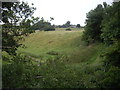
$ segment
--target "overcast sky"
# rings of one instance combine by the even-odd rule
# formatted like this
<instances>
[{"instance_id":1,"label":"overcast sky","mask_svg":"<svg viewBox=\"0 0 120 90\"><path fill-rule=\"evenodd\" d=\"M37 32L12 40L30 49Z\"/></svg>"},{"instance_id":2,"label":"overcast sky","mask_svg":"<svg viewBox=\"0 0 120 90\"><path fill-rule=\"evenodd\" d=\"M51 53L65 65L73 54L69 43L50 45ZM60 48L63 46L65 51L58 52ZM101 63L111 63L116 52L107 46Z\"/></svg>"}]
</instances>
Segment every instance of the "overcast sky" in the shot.
<instances>
[{"instance_id":1,"label":"overcast sky","mask_svg":"<svg viewBox=\"0 0 120 90\"><path fill-rule=\"evenodd\" d=\"M25 1L25 2L27 1L29 4L34 3L34 5L37 9L34 14L35 17L44 17L45 20L50 20L50 17L54 17L54 20L50 22L53 24L57 25L61 25L65 23L69 20L71 23L72 24L79 24L83 26L86 24L84 24L86 17L86 12L87 14L90 10L95 8L98 4L102 4L104 2L108 2L106 3L111 4L113 0L21 0L21 1Z\"/></svg>"}]
</instances>

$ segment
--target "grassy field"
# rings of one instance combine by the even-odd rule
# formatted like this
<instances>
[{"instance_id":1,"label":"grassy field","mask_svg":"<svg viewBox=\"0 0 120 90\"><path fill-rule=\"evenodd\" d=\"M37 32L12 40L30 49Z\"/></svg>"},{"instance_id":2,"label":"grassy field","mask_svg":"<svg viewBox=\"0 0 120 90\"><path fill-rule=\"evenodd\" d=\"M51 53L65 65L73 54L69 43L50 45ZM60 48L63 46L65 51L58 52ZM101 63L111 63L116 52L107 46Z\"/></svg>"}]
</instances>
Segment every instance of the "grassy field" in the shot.
<instances>
[{"instance_id":1,"label":"grassy field","mask_svg":"<svg viewBox=\"0 0 120 90\"><path fill-rule=\"evenodd\" d=\"M98 45L96 45L86 46L82 40L81 42L81 38L83 30L84 29L78 30L79 29L75 29L72 31L64 31L65 28L60 28L60 30L59 31L57 27L57 31L47 31L49 32L40 31L32 34L25 38L25 40L21 41L25 46L25 48L19 48L19 52L22 52L33 57L42 60L40 61L44 61L48 59L53 59L58 56L63 55L67 57L68 59L65 61L70 64L76 63L79 63L90 59L94 54L96 54L98 47Z\"/></svg>"},{"instance_id":2,"label":"grassy field","mask_svg":"<svg viewBox=\"0 0 120 90\"><path fill-rule=\"evenodd\" d=\"M79 31L79 30L83 31L85 29L83 28L69 28L73 31ZM57 28L54 30L59 31L64 31L68 28Z\"/></svg>"}]
</instances>

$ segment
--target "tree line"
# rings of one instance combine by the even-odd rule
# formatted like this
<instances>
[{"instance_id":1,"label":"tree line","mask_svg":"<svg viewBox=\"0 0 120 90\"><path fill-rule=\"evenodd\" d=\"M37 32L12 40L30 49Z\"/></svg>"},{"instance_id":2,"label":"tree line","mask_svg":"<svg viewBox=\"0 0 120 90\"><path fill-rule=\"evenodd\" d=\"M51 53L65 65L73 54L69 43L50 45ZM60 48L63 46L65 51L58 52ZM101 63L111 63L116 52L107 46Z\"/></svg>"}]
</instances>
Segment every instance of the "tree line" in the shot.
<instances>
[{"instance_id":1,"label":"tree line","mask_svg":"<svg viewBox=\"0 0 120 90\"><path fill-rule=\"evenodd\" d=\"M37 20L39 21L37 22L31 26L31 30L35 30L46 31L54 31L55 30L55 26L53 25L51 25L51 23L47 21L46 22L42 16L41 20ZM54 18L50 17L51 20L50 21L54 20Z\"/></svg>"},{"instance_id":2,"label":"tree line","mask_svg":"<svg viewBox=\"0 0 120 90\"><path fill-rule=\"evenodd\" d=\"M87 13L87 17L86 22L85 31L83 33L83 38L82 38L88 45L92 43L99 42L101 42L108 46L112 46L116 45L116 48L118 48L118 50L116 54L119 53L120 55L119 51L119 47L120 48L118 44L120 44L120 2L113 2L113 4L111 5L107 5L106 1L105 3L104 1L102 6L100 3L95 9L90 11L91 12ZM118 57L115 59L120 59ZM119 64L120 64L119 60L118 60Z\"/></svg>"},{"instance_id":3,"label":"tree line","mask_svg":"<svg viewBox=\"0 0 120 90\"><path fill-rule=\"evenodd\" d=\"M93 10L87 13L87 16L85 30L83 33L82 40L84 40L85 41L87 45L89 45L93 43L99 42L104 44L106 48L101 56L104 60L104 64L107 69L106 70L106 77L102 82L103 86L101 87L120 87L120 82L119 84L120 77L119 79L120 63L120 2L113 2L112 5L109 5L105 2L104 1L102 6L102 4L97 5L97 7Z\"/></svg>"},{"instance_id":4,"label":"tree line","mask_svg":"<svg viewBox=\"0 0 120 90\"><path fill-rule=\"evenodd\" d=\"M55 27L62 28L69 28L70 27L79 28L83 27L79 24L75 25L72 25L70 21L68 21L64 24L62 25L58 25Z\"/></svg>"}]
</instances>

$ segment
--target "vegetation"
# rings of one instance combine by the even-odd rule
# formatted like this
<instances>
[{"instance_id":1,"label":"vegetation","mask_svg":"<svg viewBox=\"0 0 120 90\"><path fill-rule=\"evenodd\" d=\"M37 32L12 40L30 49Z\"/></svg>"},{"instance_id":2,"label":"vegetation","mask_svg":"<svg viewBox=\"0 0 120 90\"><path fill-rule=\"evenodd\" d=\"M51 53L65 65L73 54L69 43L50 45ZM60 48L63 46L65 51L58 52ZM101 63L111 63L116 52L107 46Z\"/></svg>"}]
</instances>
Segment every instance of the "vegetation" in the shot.
<instances>
[{"instance_id":1,"label":"vegetation","mask_svg":"<svg viewBox=\"0 0 120 90\"><path fill-rule=\"evenodd\" d=\"M120 87L120 84L118 80L120 79L118 76L119 74L118 72L120 68L120 60L119 62L120 56L120 27L119 23L120 25L120 19L119 21L120 15L119 16L120 12L120 2L114 2L111 6L106 4L105 2L103 3L104 7L103 9L101 4L100 6L101 8L101 10L97 11L95 11L98 8L99 4L97 7L94 11L94 13L93 11L88 14L88 16L92 15L96 15L96 13L98 17L101 17L101 19L96 19L98 18L94 16L92 17L88 17L87 23L85 31L83 35L83 40L84 40L88 43L93 40L97 41L101 39L104 44L106 45L106 49L105 49L103 54L100 56L104 58L104 63L107 69L106 68L106 72L105 76L107 76L101 81L104 88L105 87ZM96 21L100 23L94 23L98 26L95 26L95 28L93 28L94 24L92 24L94 20L98 20ZM100 14L97 14L98 13ZM96 29L97 28L99 29ZM98 33L95 33L96 32Z\"/></svg>"},{"instance_id":2,"label":"vegetation","mask_svg":"<svg viewBox=\"0 0 120 90\"><path fill-rule=\"evenodd\" d=\"M70 21L67 21L65 24L61 25L56 25L57 28L70 28L71 27L76 28L76 27L80 28L80 24L74 25L72 25Z\"/></svg>"},{"instance_id":3,"label":"vegetation","mask_svg":"<svg viewBox=\"0 0 120 90\"><path fill-rule=\"evenodd\" d=\"M20 46L22 45L17 42L22 38L21 36L25 35L29 35L27 34L34 32L30 30L29 29L31 21L34 22L31 17L32 17L33 14L35 9L34 7L28 7L30 6L26 3L22 2L23 3L17 2L15 3L11 2L7 3L9 2L2 2L2 21L4 24L2 26L2 43L3 45L2 50L8 52L10 54L16 54L16 51L19 46Z\"/></svg>"},{"instance_id":4,"label":"vegetation","mask_svg":"<svg viewBox=\"0 0 120 90\"><path fill-rule=\"evenodd\" d=\"M80 24L76 24L78 25L76 27L80 28L81 27Z\"/></svg>"},{"instance_id":5,"label":"vegetation","mask_svg":"<svg viewBox=\"0 0 120 90\"><path fill-rule=\"evenodd\" d=\"M71 54L69 55L70 57L74 53L71 51L75 50L76 52L76 50L79 45L80 44L74 43L77 42L79 39L79 43L84 43L80 41L79 38L81 37L82 31L78 30L80 31L74 31L70 32L66 31L60 31L44 32L39 32L32 34L29 36L25 38L25 42L24 40L20 42L26 46L26 48L19 48L18 50L21 52L27 53L29 56L29 54L35 57L47 58L48 57L54 57L54 54L53 56L49 55L50 52L53 53L64 54L62 55L67 54ZM63 42L60 42L61 41Z\"/></svg>"},{"instance_id":6,"label":"vegetation","mask_svg":"<svg viewBox=\"0 0 120 90\"><path fill-rule=\"evenodd\" d=\"M100 34L101 36L101 23L103 19L103 7L100 3L95 9L90 11L87 15L87 17L85 29L83 36L83 40L85 40L88 44L96 41L101 41Z\"/></svg>"},{"instance_id":7,"label":"vegetation","mask_svg":"<svg viewBox=\"0 0 120 90\"><path fill-rule=\"evenodd\" d=\"M71 22L69 21L67 21L63 26L64 28L69 27Z\"/></svg>"},{"instance_id":8,"label":"vegetation","mask_svg":"<svg viewBox=\"0 0 120 90\"><path fill-rule=\"evenodd\" d=\"M44 31L42 30L47 31L55 31L55 29L53 25L50 24L52 23L47 22L42 18L43 19L39 21L33 25L32 25L31 29L34 30L39 30ZM52 16L51 19L53 19Z\"/></svg>"},{"instance_id":9,"label":"vegetation","mask_svg":"<svg viewBox=\"0 0 120 90\"><path fill-rule=\"evenodd\" d=\"M120 14L120 2L113 3L112 5L107 5L104 1L103 5L99 4L95 9L90 11L87 15L86 25L84 30L77 28L71 31L65 31L67 28L57 28L56 31L44 32L49 31L52 26L49 22L45 22L43 19L39 21L39 18L35 18L30 16L34 13L35 8L31 7L26 3L22 2L23 3L3 3L3 7L2 10L5 15L2 20L4 22L3 27L3 50L2 52L3 56L2 61L3 59L2 72L3 88L119 88L120 86L120 82L119 84L120 78L120 49ZM46 31L41 31L34 33L31 32L32 28L41 30L44 29ZM65 24L68 28L70 26L70 21ZM29 15L32 19L27 19ZM55 19L51 17L51 21ZM18 17L22 15L24 17ZM18 47L21 45L22 43L22 47ZM3 8L6 7L7 10ZM32 34L28 35L30 33Z\"/></svg>"},{"instance_id":10,"label":"vegetation","mask_svg":"<svg viewBox=\"0 0 120 90\"><path fill-rule=\"evenodd\" d=\"M120 18L120 7L119 9L120 5L120 2L116 2L115 4L114 2L112 6L107 6L104 10L104 11L106 14L104 16L104 20L102 22L102 28L101 32L102 30L101 38L103 38L104 42L109 45L112 44L116 43L115 42L115 41L119 41L120 39L119 40L120 36L120 22L119 24L120 20L119 22Z\"/></svg>"},{"instance_id":11,"label":"vegetation","mask_svg":"<svg viewBox=\"0 0 120 90\"><path fill-rule=\"evenodd\" d=\"M69 28L67 28L66 31L71 31L71 29Z\"/></svg>"},{"instance_id":12,"label":"vegetation","mask_svg":"<svg viewBox=\"0 0 120 90\"><path fill-rule=\"evenodd\" d=\"M15 87L13 88L21 87L25 88L25 87L29 88L33 87L42 88L74 88L79 87L83 88L88 87L89 81L87 83L87 79L94 75L92 74L97 66L98 69L101 68L102 62L98 60L94 60L98 57L96 56L100 53L95 53L99 51L98 49L102 48L102 45L92 45L89 47L84 45L84 42L80 40L82 33L82 31L73 31L69 32L65 31L54 31L52 32L40 32L34 33L29 36L26 37L24 42L23 40L22 42L27 48L21 49L23 48L18 49L22 52L22 51L28 56L21 55L18 54L17 56L12 58L12 57L4 53L4 61L3 68L4 74L3 83L3 87ZM10 81L14 78L17 78L12 82ZM17 77L22 77L20 78L22 79L19 78L19 83ZM90 83L89 87L92 87ZM49 44L45 44L49 42L50 42ZM11 73L14 72L12 76ZM89 69L91 70L89 72L88 68ZM48 38L52 37L51 38L51 39ZM102 71L102 70L103 69L99 70ZM52 42L49 41L54 41ZM58 42L61 41L63 42ZM37 45L36 47L34 46ZM27 57L30 56L32 57ZM8 83L5 82L7 81Z\"/></svg>"},{"instance_id":13,"label":"vegetation","mask_svg":"<svg viewBox=\"0 0 120 90\"><path fill-rule=\"evenodd\" d=\"M83 28L75 28L69 27L71 30L76 31L83 31L85 29ZM55 28L56 31L64 31L68 28Z\"/></svg>"}]
</instances>

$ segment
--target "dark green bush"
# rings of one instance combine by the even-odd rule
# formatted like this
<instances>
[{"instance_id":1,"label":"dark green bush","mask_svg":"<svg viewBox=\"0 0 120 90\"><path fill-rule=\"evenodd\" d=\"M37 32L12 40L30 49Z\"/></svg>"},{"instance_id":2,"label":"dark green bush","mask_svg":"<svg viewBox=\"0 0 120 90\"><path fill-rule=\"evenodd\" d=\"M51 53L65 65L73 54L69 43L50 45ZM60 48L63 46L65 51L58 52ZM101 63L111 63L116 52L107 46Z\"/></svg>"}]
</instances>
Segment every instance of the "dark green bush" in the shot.
<instances>
[{"instance_id":1,"label":"dark green bush","mask_svg":"<svg viewBox=\"0 0 120 90\"><path fill-rule=\"evenodd\" d=\"M46 26L45 28L44 26L44 31L55 31L55 28L52 26Z\"/></svg>"},{"instance_id":2,"label":"dark green bush","mask_svg":"<svg viewBox=\"0 0 120 90\"><path fill-rule=\"evenodd\" d=\"M71 31L71 29L69 28L67 28L66 31Z\"/></svg>"},{"instance_id":3,"label":"dark green bush","mask_svg":"<svg viewBox=\"0 0 120 90\"><path fill-rule=\"evenodd\" d=\"M105 12L104 17L104 18L101 25L102 27L102 31L101 38L103 38L104 42L109 45L114 43L114 40L120 40L120 2L114 2L113 5L106 8L105 7L104 14Z\"/></svg>"},{"instance_id":4,"label":"dark green bush","mask_svg":"<svg viewBox=\"0 0 120 90\"><path fill-rule=\"evenodd\" d=\"M5 64L3 64L3 74L2 72L3 80L3 88L69 88L84 87L84 86L79 77L77 77L77 76L73 69L71 68L66 67L65 62L64 64L62 58L59 57L54 60L46 60L48 61L44 64L38 66L38 64L34 64L32 60L26 57L21 55L16 55L18 56L14 56L11 63Z\"/></svg>"},{"instance_id":5,"label":"dark green bush","mask_svg":"<svg viewBox=\"0 0 120 90\"><path fill-rule=\"evenodd\" d=\"M104 58L104 62L110 65L117 66L119 66L120 68L120 41L114 41L114 44L109 46L109 48L108 46L102 55Z\"/></svg>"},{"instance_id":6,"label":"dark green bush","mask_svg":"<svg viewBox=\"0 0 120 90\"><path fill-rule=\"evenodd\" d=\"M105 78L99 82L101 82L101 87L104 88L120 88L120 68L119 67L111 66L109 70L108 71L107 73L106 71Z\"/></svg>"},{"instance_id":7,"label":"dark green bush","mask_svg":"<svg viewBox=\"0 0 120 90\"><path fill-rule=\"evenodd\" d=\"M3 88L21 88L32 87L34 86L36 82L36 78L35 78L38 71L38 70L37 66L33 65L31 60L28 58L24 56L18 55L16 56L14 56L12 60L12 61L7 64L3 64L2 69L2 78ZM9 58L8 59L9 61Z\"/></svg>"}]
</instances>

